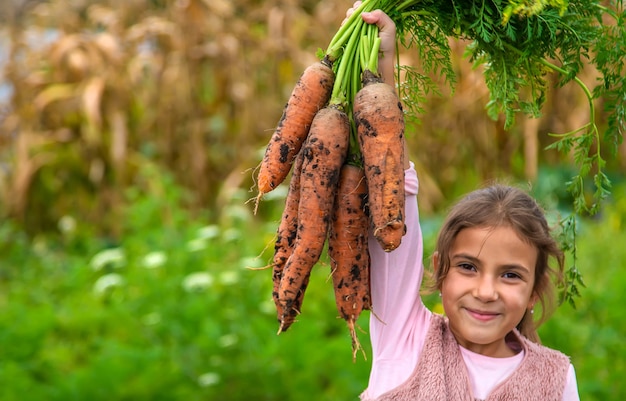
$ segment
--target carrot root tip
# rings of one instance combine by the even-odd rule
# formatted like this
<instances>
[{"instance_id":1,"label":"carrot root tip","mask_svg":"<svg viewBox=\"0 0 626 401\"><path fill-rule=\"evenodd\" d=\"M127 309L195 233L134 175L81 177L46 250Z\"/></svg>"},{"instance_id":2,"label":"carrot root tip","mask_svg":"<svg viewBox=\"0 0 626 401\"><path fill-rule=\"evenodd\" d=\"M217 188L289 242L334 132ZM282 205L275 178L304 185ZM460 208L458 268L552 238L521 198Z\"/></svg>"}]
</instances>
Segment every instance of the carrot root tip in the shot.
<instances>
[{"instance_id":1,"label":"carrot root tip","mask_svg":"<svg viewBox=\"0 0 626 401\"><path fill-rule=\"evenodd\" d=\"M347 323L350 332L352 343L352 352L353 362L356 362L356 356L360 350L365 360L367 360L366 353L361 345L356 332L355 324L355 320L349 319Z\"/></svg>"},{"instance_id":2,"label":"carrot root tip","mask_svg":"<svg viewBox=\"0 0 626 401\"><path fill-rule=\"evenodd\" d=\"M264 192L259 192L259 194L254 198L255 204L253 214L256 215L257 213L258 208L260 201L262 198L264 194Z\"/></svg>"}]
</instances>

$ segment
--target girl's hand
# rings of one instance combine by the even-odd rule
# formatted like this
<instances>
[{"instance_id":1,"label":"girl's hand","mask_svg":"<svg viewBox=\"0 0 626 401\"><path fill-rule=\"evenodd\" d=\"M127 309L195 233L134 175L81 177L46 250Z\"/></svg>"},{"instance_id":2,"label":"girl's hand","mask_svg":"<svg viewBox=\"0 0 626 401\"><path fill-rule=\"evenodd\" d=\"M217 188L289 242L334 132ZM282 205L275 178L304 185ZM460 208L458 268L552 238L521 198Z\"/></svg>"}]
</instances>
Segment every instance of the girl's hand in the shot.
<instances>
[{"instance_id":1,"label":"girl's hand","mask_svg":"<svg viewBox=\"0 0 626 401\"><path fill-rule=\"evenodd\" d=\"M395 24L387 14L380 10L375 10L371 12L364 12L360 15L364 21L369 24L376 24L379 29L379 36L381 40L379 60L379 73L384 81L394 87L394 72L396 41L396 28ZM362 4L362 1L356 1L351 8L346 11L346 19Z\"/></svg>"}]
</instances>

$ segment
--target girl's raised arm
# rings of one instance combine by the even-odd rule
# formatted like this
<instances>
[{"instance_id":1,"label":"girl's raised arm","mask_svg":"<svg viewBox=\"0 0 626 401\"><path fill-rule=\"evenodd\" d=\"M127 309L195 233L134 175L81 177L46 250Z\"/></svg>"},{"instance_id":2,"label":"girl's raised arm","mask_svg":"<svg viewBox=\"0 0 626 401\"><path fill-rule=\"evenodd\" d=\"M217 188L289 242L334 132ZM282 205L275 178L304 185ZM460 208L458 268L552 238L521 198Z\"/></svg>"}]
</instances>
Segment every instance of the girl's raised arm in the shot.
<instances>
[{"instance_id":1,"label":"girl's raised arm","mask_svg":"<svg viewBox=\"0 0 626 401\"><path fill-rule=\"evenodd\" d=\"M373 363L367 392L372 397L401 384L410 374L416 365L430 321L431 312L424 306L420 297L420 288L423 275L423 243L417 203L418 181L413 164L405 172L405 182L406 204L405 208L407 231L400 246L391 252L384 252L379 243L371 235L369 243L371 259L371 282L372 312L370 316L370 333L373 355Z\"/></svg>"}]
</instances>

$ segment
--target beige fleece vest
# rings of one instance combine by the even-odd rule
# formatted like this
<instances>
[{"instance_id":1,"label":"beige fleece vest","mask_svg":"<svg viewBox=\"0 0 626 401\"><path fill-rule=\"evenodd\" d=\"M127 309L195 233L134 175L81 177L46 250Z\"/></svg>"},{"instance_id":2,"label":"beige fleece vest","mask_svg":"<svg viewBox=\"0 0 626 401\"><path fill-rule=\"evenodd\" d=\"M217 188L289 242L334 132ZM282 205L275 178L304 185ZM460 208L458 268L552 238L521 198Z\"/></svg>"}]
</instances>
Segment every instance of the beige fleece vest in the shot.
<instances>
[{"instance_id":1,"label":"beige fleece vest","mask_svg":"<svg viewBox=\"0 0 626 401\"><path fill-rule=\"evenodd\" d=\"M379 397L376 401L414 401L477 401L471 394L469 377L458 344L450 330L446 318L433 313L431 325L427 334L423 350L415 370L405 383ZM522 361L513 374L493 390L486 401L561 401L566 381L570 362L568 357L559 352L531 342L515 330L514 335L523 348L525 353Z\"/></svg>"}]
</instances>

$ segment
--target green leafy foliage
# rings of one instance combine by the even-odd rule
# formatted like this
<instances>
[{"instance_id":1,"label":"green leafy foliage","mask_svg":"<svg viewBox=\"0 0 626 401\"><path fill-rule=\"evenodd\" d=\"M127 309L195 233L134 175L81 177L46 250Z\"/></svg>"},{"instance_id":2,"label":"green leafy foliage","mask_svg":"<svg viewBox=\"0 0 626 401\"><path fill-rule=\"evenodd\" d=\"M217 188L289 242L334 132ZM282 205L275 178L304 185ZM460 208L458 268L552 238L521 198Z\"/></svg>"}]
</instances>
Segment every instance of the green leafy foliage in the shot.
<instances>
[{"instance_id":1,"label":"green leafy foliage","mask_svg":"<svg viewBox=\"0 0 626 401\"><path fill-rule=\"evenodd\" d=\"M567 133L553 135L559 139L547 148L571 155L579 170L565 185L573 197L573 214L597 214L604 200L610 195L611 183L604 171L606 164L602 150L605 141L613 155L623 139L626 93L624 73L626 37L624 26L624 9L621 0L611 1L605 6L594 0L515 1L487 0L468 2L452 1L440 3L409 1L401 3L400 12L390 13L398 22L400 33L414 38L453 37L470 40L465 53L475 66L483 67L485 84L489 88L490 100L486 107L488 115L496 121L503 114L505 130L514 127L516 115L520 112L534 117L540 116L550 86L546 77L551 71L559 74L558 85L564 85L572 81L580 87L588 101L590 113L589 122ZM563 248L572 253L573 264L568 267L566 286L562 290L562 299L572 303L582 279L576 265L576 236L570 231L576 229L575 216L568 216L560 223L565 232L561 236ZM442 70L449 74L446 46L439 40L422 40L403 41L409 48L414 47L418 49L428 71ZM607 97L606 111L611 114L605 132L602 136L597 121L594 99ZM592 91L577 76L588 65L594 66L601 74L599 85ZM405 92L423 90L419 81L410 76L412 85L402 88ZM591 201L587 198L587 176L593 174ZM420 95L414 95L409 103L411 110L421 110L414 105L420 101ZM440 34L422 33L426 25L429 32L441 32ZM605 24L604 17L612 18L612 23ZM440 44L434 50L430 43Z\"/></svg>"},{"instance_id":2,"label":"green leafy foliage","mask_svg":"<svg viewBox=\"0 0 626 401\"><path fill-rule=\"evenodd\" d=\"M626 369L626 356L622 341L626 332L622 323L624 319L624 310L620 305L626 302L626 297L623 288L626 273L623 263L624 258L622 245L626 239L625 220L626 202L626 193L623 185L616 185L613 191L612 201L603 210L601 218L593 223L588 220L581 220L578 224L578 266L585 277L586 287L578 287L582 295L582 301L578 302L576 308L562 307L555 314L539 331L544 343L554 346L571 356L577 375L581 399L590 400L618 400L626 397L626 389L621 385L623 373ZM592 377L598 378L593 380L587 380Z\"/></svg>"},{"instance_id":3,"label":"green leafy foliage","mask_svg":"<svg viewBox=\"0 0 626 401\"><path fill-rule=\"evenodd\" d=\"M503 24L507 24L510 19L513 15L525 16L526 17L540 14L545 8L553 8L558 10L561 14L565 12L568 6L567 1L559 0L541 0L537 1L521 0L511 0L504 9L503 14Z\"/></svg>"},{"instance_id":4,"label":"green leafy foliage","mask_svg":"<svg viewBox=\"0 0 626 401\"><path fill-rule=\"evenodd\" d=\"M602 32L598 37L594 49L596 66L604 78L604 83L595 87L593 97L597 99L605 99L604 107L609 113L607 128L604 135L604 139L607 144L612 155L616 154L617 146L623 142L623 135L626 130L626 67L623 61L626 53L626 11L623 7L623 3L620 0L617 10L601 9L613 20L601 26Z\"/></svg>"},{"instance_id":5,"label":"green leafy foliage","mask_svg":"<svg viewBox=\"0 0 626 401\"><path fill-rule=\"evenodd\" d=\"M247 193L241 189L234 193L217 224L208 224L208 211L193 216L185 207L189 193L173 182L171 175L152 165L143 165L139 174L141 184L126 192L130 204L121 213L124 231L118 240L93 236L87 224L67 216L59 225L60 236L30 239L5 221L0 226L0 242L3 256L0 260L0 360L0 399L9 401L68 400L205 400L209 399L258 400L299 399L298 394L329 400L357 397L370 369L367 362L353 363L349 331L342 319L332 319L335 306L331 287L327 287L328 265L322 262L311 280L311 299L298 329L276 336L277 324L271 293L271 270L262 269L271 258L267 245L273 243L275 225L258 222L245 204ZM366 316L359 324L367 328Z\"/></svg>"},{"instance_id":6,"label":"green leafy foliage","mask_svg":"<svg viewBox=\"0 0 626 401\"><path fill-rule=\"evenodd\" d=\"M323 259L314 270L302 316L289 331L276 336L277 324L271 296L271 271L262 269L270 259L275 227L283 198L268 199L267 208L271 210L268 223L255 218L244 204L247 193L236 190L218 222L207 224L209 211L192 216L184 207L188 193L175 184L170 175L152 166L143 166L140 172L142 185L126 192L131 204L121 212L124 234L116 240L94 236L88 224L68 216L59 222L59 236L29 238L5 220L0 226L0 327L0 399L8 401L71 400L329 400L356 399L367 383L371 353L367 338L369 313L361 316L362 340L368 360L358 358L353 364L350 337L342 319L333 319L336 314L327 261ZM620 378L625 372L623 312L625 276L623 267L626 218L626 187L618 181L608 207L595 220L578 218L578 253L581 269L589 283L579 289L585 299L575 309L565 306L541 330L542 342L571 355L577 371L581 400L622 400L626 395L626 386ZM425 238L425 265L441 222L439 216L423 216L422 227ZM438 310L439 296L428 295L423 299L434 310ZM556 196L549 188L540 197Z\"/></svg>"},{"instance_id":7,"label":"green leafy foliage","mask_svg":"<svg viewBox=\"0 0 626 401\"><path fill-rule=\"evenodd\" d=\"M456 75L451 63L451 52L447 38L440 29L437 29L437 22L434 16L428 13L411 13L402 18L397 18L400 24L397 28L399 32L400 44L407 49L415 49L419 55L420 67L398 64L398 75L397 79L399 91L407 117L411 119L417 119L424 112L423 105L427 100L427 96L432 93L439 95L441 93L438 86L431 77L434 75L443 77L445 82L453 89L456 82ZM410 26L419 26L419 29L409 29Z\"/></svg>"},{"instance_id":8,"label":"green leafy foliage","mask_svg":"<svg viewBox=\"0 0 626 401\"><path fill-rule=\"evenodd\" d=\"M559 73L558 86L573 82L581 88L588 100L590 112L589 122L581 127L558 135L558 141L547 148L572 154L579 171L567 185L574 198L574 212L595 214L610 191L610 182L604 172L605 160L602 154L603 139L607 141L613 155L623 136L626 93L624 73L626 38L622 0L610 0L606 6L595 0L489 0L471 1L365 0L335 35L327 51L340 66L335 86L340 88L355 75L360 75L361 69L342 68L353 58L363 23L358 17L358 13L378 8L388 13L397 25L400 42L408 49L417 51L426 73L441 73L452 86L454 79L447 38L459 38L471 42L466 48L466 56L477 66L484 67L484 79L490 95L486 113L495 120L504 115L504 128L509 129L514 126L516 116L519 112L536 117L540 116L550 86L546 77L551 72ZM419 104L431 88L428 81L413 70L398 66L399 70L408 72L406 81L400 84L402 97L408 104L408 111L417 112L422 110ZM597 123L594 99L607 96L606 110L611 114L603 137ZM587 66L594 66L601 74L597 88L590 90L577 75ZM594 169L592 203L585 199L585 179ZM342 91L347 95L341 98L350 105L350 91ZM604 18L612 18L611 23L605 23Z\"/></svg>"},{"instance_id":9,"label":"green leafy foliage","mask_svg":"<svg viewBox=\"0 0 626 401\"><path fill-rule=\"evenodd\" d=\"M571 307L576 307L576 300L580 295L579 286L585 287L582 276L578 268L579 258L576 246L577 226L577 218L575 214L571 214L559 222L560 231L557 236L558 241L562 250L571 255L571 260L568 268L565 274L563 282L563 287L559 289L559 304L568 303Z\"/></svg>"}]
</instances>

